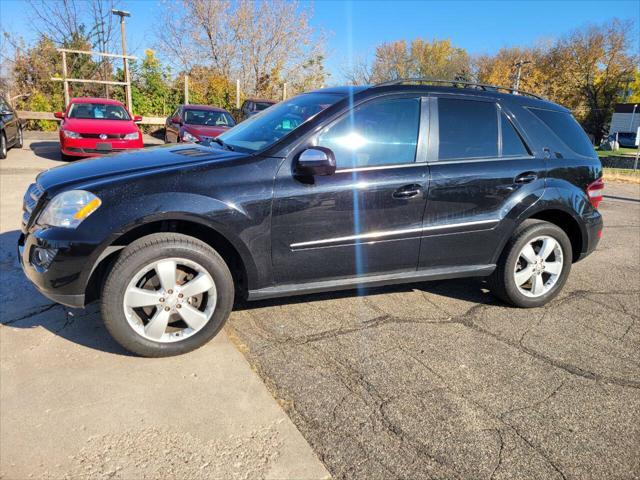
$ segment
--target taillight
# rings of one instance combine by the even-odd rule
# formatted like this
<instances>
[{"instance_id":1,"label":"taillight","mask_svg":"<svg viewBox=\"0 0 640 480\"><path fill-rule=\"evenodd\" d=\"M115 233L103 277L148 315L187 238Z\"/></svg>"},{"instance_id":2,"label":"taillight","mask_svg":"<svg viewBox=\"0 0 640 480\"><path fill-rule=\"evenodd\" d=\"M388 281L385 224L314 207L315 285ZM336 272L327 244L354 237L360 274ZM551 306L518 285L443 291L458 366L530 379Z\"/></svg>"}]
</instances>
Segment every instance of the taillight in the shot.
<instances>
[{"instance_id":1,"label":"taillight","mask_svg":"<svg viewBox=\"0 0 640 480\"><path fill-rule=\"evenodd\" d=\"M593 207L597 209L600 203L603 199L603 192L605 185L603 179L599 178L587 186L586 191L588 197Z\"/></svg>"}]
</instances>

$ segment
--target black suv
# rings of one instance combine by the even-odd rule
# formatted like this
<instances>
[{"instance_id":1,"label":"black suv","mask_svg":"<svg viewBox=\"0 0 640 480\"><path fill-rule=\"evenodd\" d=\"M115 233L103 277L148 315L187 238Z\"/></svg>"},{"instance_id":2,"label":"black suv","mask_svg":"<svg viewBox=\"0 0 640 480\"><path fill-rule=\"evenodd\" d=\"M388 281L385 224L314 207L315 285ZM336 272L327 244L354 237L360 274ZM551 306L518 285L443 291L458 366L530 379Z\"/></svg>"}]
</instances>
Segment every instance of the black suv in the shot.
<instances>
[{"instance_id":1,"label":"black suv","mask_svg":"<svg viewBox=\"0 0 640 480\"><path fill-rule=\"evenodd\" d=\"M588 138L567 109L534 96L497 87L458 82L444 87L421 79L392 82L370 87L327 88L288 99L222 134L209 144L168 145L70 164L41 173L25 194L22 233L19 240L19 254L25 273L48 298L75 308L101 297L102 317L112 336L127 349L145 356L170 356L200 347L219 331L230 314L236 296L251 300L333 290L484 275L495 295L518 307L539 307L557 295L567 279L572 264L593 251L603 230L597 207L602 198L602 166Z\"/></svg>"},{"instance_id":2,"label":"black suv","mask_svg":"<svg viewBox=\"0 0 640 480\"><path fill-rule=\"evenodd\" d=\"M0 159L5 159L7 156L8 149L12 147L18 148L22 148L23 144L23 125L17 114L4 97L0 96Z\"/></svg>"}]
</instances>

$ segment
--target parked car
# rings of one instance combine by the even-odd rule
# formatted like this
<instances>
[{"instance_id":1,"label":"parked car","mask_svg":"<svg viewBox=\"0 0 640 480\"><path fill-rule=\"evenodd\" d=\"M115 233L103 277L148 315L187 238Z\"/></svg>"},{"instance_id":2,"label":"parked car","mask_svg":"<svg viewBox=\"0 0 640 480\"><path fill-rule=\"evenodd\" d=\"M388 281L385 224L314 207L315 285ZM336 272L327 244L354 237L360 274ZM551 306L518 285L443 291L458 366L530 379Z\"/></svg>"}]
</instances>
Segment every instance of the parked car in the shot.
<instances>
[{"instance_id":1,"label":"parked car","mask_svg":"<svg viewBox=\"0 0 640 480\"><path fill-rule=\"evenodd\" d=\"M244 101L240 110L240 116L241 120L245 120L258 113L276 104L278 102L271 100L267 99L253 98L249 98Z\"/></svg>"},{"instance_id":2,"label":"parked car","mask_svg":"<svg viewBox=\"0 0 640 480\"><path fill-rule=\"evenodd\" d=\"M637 148L635 143L636 139L636 132L617 132L609 136L610 138L613 137L613 140L618 142L619 147L628 148Z\"/></svg>"},{"instance_id":3,"label":"parked car","mask_svg":"<svg viewBox=\"0 0 640 480\"><path fill-rule=\"evenodd\" d=\"M90 157L133 149L139 149L144 147L142 133L137 124L143 118L138 115L132 117L123 104L115 100L84 97L72 99L65 112L55 112L55 117L61 120L59 132L61 155L62 159L67 160L82 157Z\"/></svg>"},{"instance_id":4,"label":"parked car","mask_svg":"<svg viewBox=\"0 0 640 480\"><path fill-rule=\"evenodd\" d=\"M4 159L7 157L8 149L13 147L22 148L23 144L23 125L16 112L6 100L4 97L0 96L0 159Z\"/></svg>"},{"instance_id":5,"label":"parked car","mask_svg":"<svg viewBox=\"0 0 640 480\"><path fill-rule=\"evenodd\" d=\"M560 292L574 263L594 251L604 228L598 208L604 187L600 161L581 127L565 108L539 98L461 82L450 88L413 80L363 87L327 88L291 98L224 133L209 145L189 144L161 147L55 168L41 173L25 194L23 222L18 247L23 270L42 293L57 302L77 308L100 297L102 316L109 333L124 347L143 356L175 355L201 346L221 330L237 297L253 300L382 285L464 277L486 277L493 293L511 305L534 308L546 304Z\"/></svg>"},{"instance_id":6,"label":"parked car","mask_svg":"<svg viewBox=\"0 0 640 480\"><path fill-rule=\"evenodd\" d=\"M166 121L165 126L165 143L194 142L208 142L236 124L229 112L221 108L202 105L180 105Z\"/></svg>"}]
</instances>

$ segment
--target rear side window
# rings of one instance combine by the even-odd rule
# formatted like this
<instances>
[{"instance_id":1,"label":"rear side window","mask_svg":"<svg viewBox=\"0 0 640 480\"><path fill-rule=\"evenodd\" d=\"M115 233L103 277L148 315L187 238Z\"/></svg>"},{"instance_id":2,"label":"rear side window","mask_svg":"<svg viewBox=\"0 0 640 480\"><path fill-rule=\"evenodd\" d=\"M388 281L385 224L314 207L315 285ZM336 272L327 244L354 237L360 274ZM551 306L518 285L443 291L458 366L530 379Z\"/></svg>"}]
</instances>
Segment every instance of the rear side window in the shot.
<instances>
[{"instance_id":1,"label":"rear side window","mask_svg":"<svg viewBox=\"0 0 640 480\"><path fill-rule=\"evenodd\" d=\"M558 136L570 149L579 154L587 156L595 156L595 151L585 132L575 119L569 113L535 108L528 109Z\"/></svg>"},{"instance_id":2,"label":"rear side window","mask_svg":"<svg viewBox=\"0 0 640 480\"><path fill-rule=\"evenodd\" d=\"M501 113L502 146L502 156L525 156L530 155L530 153L524 144L519 134L511 122L504 113Z\"/></svg>"},{"instance_id":3,"label":"rear side window","mask_svg":"<svg viewBox=\"0 0 640 480\"><path fill-rule=\"evenodd\" d=\"M439 136L439 160L473 158L498 157L498 132L496 104L492 102L488 102L458 99L440 98L438 102Z\"/></svg>"},{"instance_id":4,"label":"rear side window","mask_svg":"<svg viewBox=\"0 0 640 480\"><path fill-rule=\"evenodd\" d=\"M339 120L319 135L318 145L332 149L335 155L337 168L342 169L411 163L415 161L416 150L420 118L420 100L416 98L396 98L369 102Z\"/></svg>"}]
</instances>

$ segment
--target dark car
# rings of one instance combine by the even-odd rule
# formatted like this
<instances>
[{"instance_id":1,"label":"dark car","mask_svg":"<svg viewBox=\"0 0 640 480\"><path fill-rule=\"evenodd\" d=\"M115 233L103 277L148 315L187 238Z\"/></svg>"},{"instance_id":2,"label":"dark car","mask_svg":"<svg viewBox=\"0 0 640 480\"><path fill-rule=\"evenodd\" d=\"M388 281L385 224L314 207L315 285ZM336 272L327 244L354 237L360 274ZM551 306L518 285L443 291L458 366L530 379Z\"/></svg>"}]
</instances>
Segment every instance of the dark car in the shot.
<instances>
[{"instance_id":1,"label":"dark car","mask_svg":"<svg viewBox=\"0 0 640 480\"><path fill-rule=\"evenodd\" d=\"M249 98L244 101L240 110L240 117L242 121L276 104L278 102L271 100L267 99L253 98Z\"/></svg>"},{"instance_id":2,"label":"dark car","mask_svg":"<svg viewBox=\"0 0 640 480\"><path fill-rule=\"evenodd\" d=\"M12 147L22 148L23 144L23 125L16 112L10 105L5 98L0 96L0 159L4 159L7 157L8 149Z\"/></svg>"},{"instance_id":3,"label":"dark car","mask_svg":"<svg viewBox=\"0 0 640 480\"><path fill-rule=\"evenodd\" d=\"M293 97L221 134L214 143L158 147L60 167L41 173L25 194L22 230L18 246L24 272L44 295L63 304L78 308L99 297L105 325L117 341L129 350L145 356L173 355L197 348L216 335L228 317L236 297L253 300L335 290L464 277L487 277L489 288L507 303L520 307L540 307L555 297L564 285L573 264L595 250L604 226L598 208L603 188L601 163L583 130L565 108L531 95L459 82L448 88L413 79L368 87L329 88Z\"/></svg>"},{"instance_id":4,"label":"dark car","mask_svg":"<svg viewBox=\"0 0 640 480\"><path fill-rule=\"evenodd\" d=\"M229 112L221 108L202 105L180 105L171 116L167 118L165 126L165 143L194 142L208 142L235 125L235 121Z\"/></svg>"},{"instance_id":5,"label":"dark car","mask_svg":"<svg viewBox=\"0 0 640 480\"><path fill-rule=\"evenodd\" d=\"M636 132L617 132L612 135L613 139L617 141L619 146L625 148L636 148Z\"/></svg>"}]
</instances>

